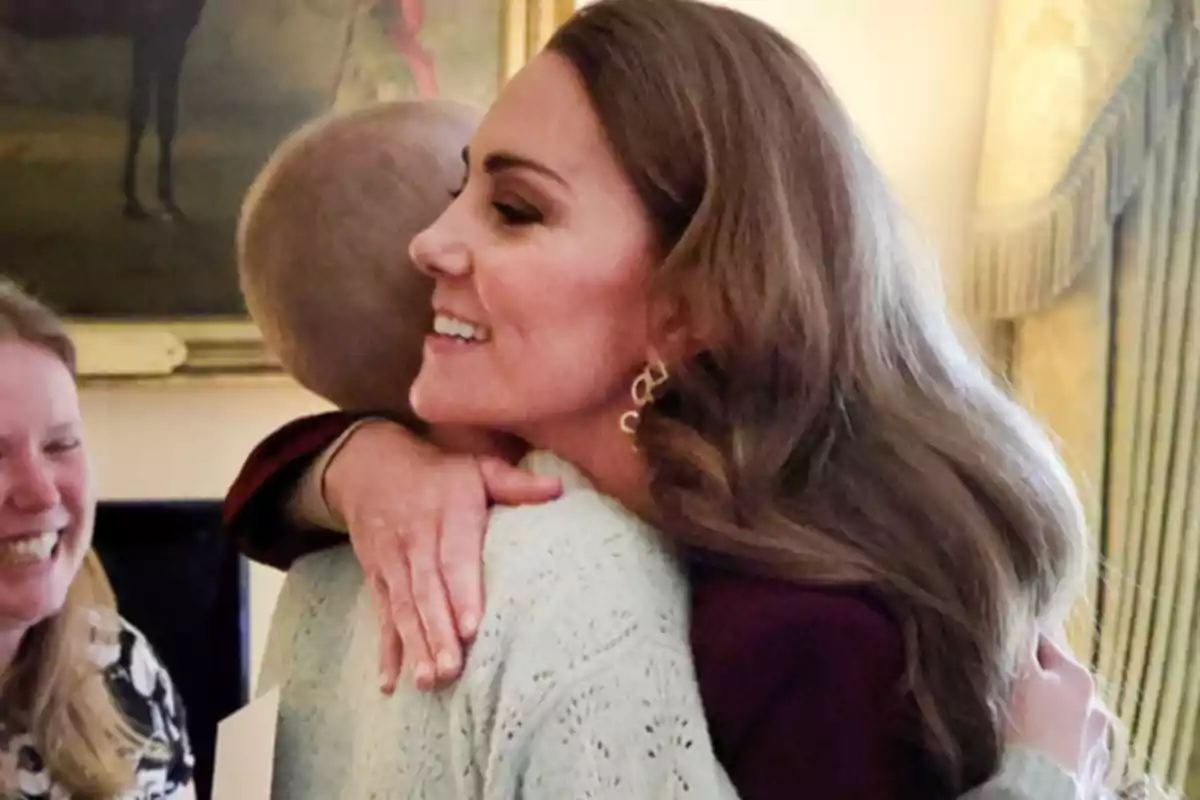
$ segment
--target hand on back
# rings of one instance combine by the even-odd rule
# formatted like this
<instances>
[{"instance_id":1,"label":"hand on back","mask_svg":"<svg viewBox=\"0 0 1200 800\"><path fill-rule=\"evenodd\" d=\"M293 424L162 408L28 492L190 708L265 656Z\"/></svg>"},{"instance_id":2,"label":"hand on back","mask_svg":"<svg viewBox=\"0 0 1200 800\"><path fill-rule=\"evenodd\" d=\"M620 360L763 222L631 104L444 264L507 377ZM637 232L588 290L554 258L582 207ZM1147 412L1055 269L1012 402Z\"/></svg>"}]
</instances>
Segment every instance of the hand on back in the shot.
<instances>
[{"instance_id":1,"label":"hand on back","mask_svg":"<svg viewBox=\"0 0 1200 800\"><path fill-rule=\"evenodd\" d=\"M1038 635L1035 651L1030 653L1014 686L1011 702L1007 744L1037 751L1052 759L1078 780L1085 798L1100 797L1109 763L1108 741L1111 728L1111 717L1097 700L1093 676L1088 669L1076 661L1068 652L1045 635Z\"/></svg>"}]
</instances>

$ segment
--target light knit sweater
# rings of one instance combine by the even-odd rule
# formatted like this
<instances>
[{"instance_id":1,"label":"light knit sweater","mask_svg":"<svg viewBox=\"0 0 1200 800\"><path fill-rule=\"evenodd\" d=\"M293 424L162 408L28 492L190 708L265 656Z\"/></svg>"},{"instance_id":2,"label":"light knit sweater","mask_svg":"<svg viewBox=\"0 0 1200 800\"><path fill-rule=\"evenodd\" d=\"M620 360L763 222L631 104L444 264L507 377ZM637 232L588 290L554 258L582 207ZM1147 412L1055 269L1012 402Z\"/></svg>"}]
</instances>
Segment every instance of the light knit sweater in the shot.
<instances>
[{"instance_id":1,"label":"light knit sweater","mask_svg":"<svg viewBox=\"0 0 1200 800\"><path fill-rule=\"evenodd\" d=\"M653 531L618 503L591 490L575 470L547 454L531 454L524 467L563 478L564 495L544 505L496 509L491 515L484 552L487 609L459 682L439 694L420 693L403 681L391 698L381 696L376 675L378 631L373 602L351 549L343 547L305 557L290 570L272 623L260 686L282 685L273 796L289 800L385 798L531 800L736 797L712 751L689 649L688 587L674 556Z\"/></svg>"},{"instance_id":2,"label":"light knit sweater","mask_svg":"<svg viewBox=\"0 0 1200 800\"><path fill-rule=\"evenodd\" d=\"M491 515L484 550L487 610L459 682L437 694L420 693L403 681L390 699L379 694L377 675L378 620L359 565L348 546L320 552L298 561L289 572L275 612L259 682L260 691L282 685L272 796L289 800L375 798L533 800L737 797L712 752L689 649L687 583L674 557L655 532L613 500L596 493L575 469L546 453L527 456L523 468L563 479L563 497L544 505L496 509ZM995 779L971 793L968 800L1075 800L1076 788L1072 778L1038 755L1014 750Z\"/></svg>"}]
</instances>

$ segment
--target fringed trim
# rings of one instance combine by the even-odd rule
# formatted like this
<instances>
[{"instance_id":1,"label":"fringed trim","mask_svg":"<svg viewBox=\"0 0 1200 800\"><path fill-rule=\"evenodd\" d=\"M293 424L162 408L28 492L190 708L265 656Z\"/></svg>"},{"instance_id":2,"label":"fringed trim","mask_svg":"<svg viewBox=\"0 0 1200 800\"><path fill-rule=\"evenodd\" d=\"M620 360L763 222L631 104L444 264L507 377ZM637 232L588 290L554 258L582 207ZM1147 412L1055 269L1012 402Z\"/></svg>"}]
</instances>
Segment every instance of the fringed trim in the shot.
<instances>
[{"instance_id":1,"label":"fringed trim","mask_svg":"<svg viewBox=\"0 0 1200 800\"><path fill-rule=\"evenodd\" d=\"M1172 111L1180 102L1197 54L1200 0L1180 0L1150 21L1144 43L1124 80L1095 121L1057 186L1045 199L1017 209L978 212L972 223L971 246L962 295L964 312L971 318L1000 320L1017 318L1046 307L1085 271L1118 215L1141 181L1154 149L1166 132Z\"/></svg>"}]
</instances>

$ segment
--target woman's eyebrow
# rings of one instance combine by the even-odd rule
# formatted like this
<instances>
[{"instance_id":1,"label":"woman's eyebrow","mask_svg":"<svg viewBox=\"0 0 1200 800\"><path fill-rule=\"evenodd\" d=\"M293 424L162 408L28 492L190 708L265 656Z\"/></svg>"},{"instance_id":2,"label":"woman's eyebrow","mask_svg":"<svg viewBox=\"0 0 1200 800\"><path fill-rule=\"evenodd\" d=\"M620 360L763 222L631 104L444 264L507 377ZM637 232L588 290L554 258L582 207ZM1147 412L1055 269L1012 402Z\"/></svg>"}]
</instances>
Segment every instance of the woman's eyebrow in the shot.
<instances>
[{"instance_id":1,"label":"woman's eyebrow","mask_svg":"<svg viewBox=\"0 0 1200 800\"><path fill-rule=\"evenodd\" d=\"M492 175L509 170L518 169L524 169L536 172L550 178L564 187L570 188L565 179L555 171L540 162L521 155L501 151L488 154L483 163L483 169L487 174ZM470 162L470 153L469 148L464 148L462 153L463 163L469 166Z\"/></svg>"}]
</instances>

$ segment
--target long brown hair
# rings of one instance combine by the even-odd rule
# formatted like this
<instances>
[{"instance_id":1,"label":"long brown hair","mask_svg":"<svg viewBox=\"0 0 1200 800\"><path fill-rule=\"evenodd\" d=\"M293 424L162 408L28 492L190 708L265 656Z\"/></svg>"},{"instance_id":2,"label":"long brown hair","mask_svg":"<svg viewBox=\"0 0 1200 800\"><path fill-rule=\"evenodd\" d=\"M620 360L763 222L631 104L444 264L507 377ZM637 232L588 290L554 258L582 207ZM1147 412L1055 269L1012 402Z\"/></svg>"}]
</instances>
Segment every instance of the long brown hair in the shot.
<instances>
[{"instance_id":1,"label":"long brown hair","mask_svg":"<svg viewBox=\"0 0 1200 800\"><path fill-rule=\"evenodd\" d=\"M135 776L129 754L142 751L148 744L120 712L100 669L95 664L89 650L96 645L114 646L119 629L113 592L98 558L90 549L69 589L62 610L26 631L13 662L0 673L0 720L31 735L51 777L78 797L111 798L132 787ZM42 347L56 356L75 374L75 348L63 324L53 312L6 279L0 277L0 341L16 340Z\"/></svg>"},{"instance_id":2,"label":"long brown hair","mask_svg":"<svg viewBox=\"0 0 1200 800\"><path fill-rule=\"evenodd\" d=\"M652 277L652 289L675 298L706 344L701 355L674 366L669 393L643 417L639 444L649 462L660 527L698 555L805 582L869 585L887 600L905 634L909 683L924 748L932 755L947 789L956 793L983 780L996 768L1003 745L1001 720L1018 652L1037 621L1060 621L1084 574L1086 531L1077 492L1047 436L997 385L957 339L912 234L843 109L809 60L782 34L742 13L689 0L605 0L579 10L547 45L576 68L616 155L657 228L665 258Z\"/></svg>"}]
</instances>

